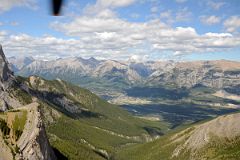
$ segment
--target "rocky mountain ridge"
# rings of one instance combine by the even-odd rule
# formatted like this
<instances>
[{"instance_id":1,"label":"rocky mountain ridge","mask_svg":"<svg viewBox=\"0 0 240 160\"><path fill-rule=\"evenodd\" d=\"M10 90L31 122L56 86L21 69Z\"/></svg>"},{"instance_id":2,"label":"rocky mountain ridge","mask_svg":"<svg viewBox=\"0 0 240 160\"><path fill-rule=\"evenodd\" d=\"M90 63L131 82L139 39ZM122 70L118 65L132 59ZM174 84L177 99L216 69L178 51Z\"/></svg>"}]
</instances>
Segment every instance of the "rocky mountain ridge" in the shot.
<instances>
[{"instance_id":1,"label":"rocky mountain ridge","mask_svg":"<svg viewBox=\"0 0 240 160\"><path fill-rule=\"evenodd\" d=\"M19 140L18 141L18 145L22 153L22 156L26 159L40 159L55 160L56 158L54 154L53 150L52 150L48 140L43 122L42 116L40 112L39 105L39 104L35 102L31 104L30 104L23 109L25 109L29 112L27 122L25 125L25 127L21 136Z\"/></svg>"},{"instance_id":2,"label":"rocky mountain ridge","mask_svg":"<svg viewBox=\"0 0 240 160\"><path fill-rule=\"evenodd\" d=\"M240 62L224 60L206 61L181 62L167 61L157 61L137 62L127 61L105 60L97 60L93 58L88 59L78 58L68 58L64 59L61 59L49 61L40 61L36 60L29 64L21 68L17 74L25 76L36 75L42 76L49 79L53 79L60 78L72 82L80 83L75 79L83 79L90 82L102 80L111 83L117 83L119 82L125 85L130 85L140 84L150 86L158 86L162 85L167 86L172 86L180 88L183 87L190 88L199 85L220 89L227 88L233 88L240 85Z\"/></svg>"}]
</instances>

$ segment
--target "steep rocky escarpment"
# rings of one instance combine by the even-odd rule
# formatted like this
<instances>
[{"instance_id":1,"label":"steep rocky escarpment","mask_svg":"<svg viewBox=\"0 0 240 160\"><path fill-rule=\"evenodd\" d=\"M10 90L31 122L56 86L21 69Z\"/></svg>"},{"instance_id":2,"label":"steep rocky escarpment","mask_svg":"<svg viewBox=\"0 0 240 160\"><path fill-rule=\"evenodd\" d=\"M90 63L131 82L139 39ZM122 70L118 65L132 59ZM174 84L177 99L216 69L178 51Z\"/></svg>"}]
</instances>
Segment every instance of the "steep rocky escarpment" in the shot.
<instances>
[{"instance_id":1,"label":"steep rocky escarpment","mask_svg":"<svg viewBox=\"0 0 240 160\"><path fill-rule=\"evenodd\" d=\"M21 105L18 100L10 96L8 90L10 87L14 82L14 78L13 73L9 68L7 60L5 56L1 44L0 46L0 111L5 111L9 109L9 108L14 106L15 107L20 107Z\"/></svg>"},{"instance_id":2,"label":"steep rocky escarpment","mask_svg":"<svg viewBox=\"0 0 240 160\"><path fill-rule=\"evenodd\" d=\"M52 160L56 159L56 158L53 152L47 139L48 139L46 135L45 128L44 129L43 121L41 117L40 109L38 108L39 104L35 102L21 109L26 109L28 112L28 117L22 134L17 143L18 146L23 158L26 159Z\"/></svg>"},{"instance_id":3,"label":"steep rocky escarpment","mask_svg":"<svg viewBox=\"0 0 240 160\"><path fill-rule=\"evenodd\" d=\"M0 84L3 91L7 86L6 84L6 86L3 84L10 83L8 82L11 77L13 76L13 72L9 69L8 63L5 56L1 45L0 46Z\"/></svg>"},{"instance_id":4,"label":"steep rocky escarpment","mask_svg":"<svg viewBox=\"0 0 240 160\"><path fill-rule=\"evenodd\" d=\"M27 160L52 160L56 159L53 151L49 144L39 107L39 103L32 103L33 99L36 99L32 95L28 93L28 86L22 86L20 81L14 76L12 71L9 69L9 65L4 54L1 45L0 47L0 149L0 159L9 160L16 159Z\"/></svg>"},{"instance_id":5,"label":"steep rocky escarpment","mask_svg":"<svg viewBox=\"0 0 240 160\"><path fill-rule=\"evenodd\" d=\"M1 132L0 130L1 135L0 142L1 148L0 152L1 154L0 159L3 158L7 160L13 160L11 159L22 160L52 160L56 159L56 158L52 149L50 146L45 130L39 107L39 104L35 102L23 107L14 110L10 110L3 114L2 113L0 118L1 122Z\"/></svg>"}]
</instances>

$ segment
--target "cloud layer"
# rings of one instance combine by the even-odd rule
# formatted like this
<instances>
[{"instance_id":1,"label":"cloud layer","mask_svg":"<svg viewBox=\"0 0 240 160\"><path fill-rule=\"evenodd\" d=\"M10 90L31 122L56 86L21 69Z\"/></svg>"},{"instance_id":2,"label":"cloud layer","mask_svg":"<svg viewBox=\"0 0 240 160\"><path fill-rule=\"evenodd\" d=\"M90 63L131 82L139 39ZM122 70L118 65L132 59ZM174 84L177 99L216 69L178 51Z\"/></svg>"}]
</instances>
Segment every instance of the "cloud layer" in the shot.
<instances>
[{"instance_id":1,"label":"cloud layer","mask_svg":"<svg viewBox=\"0 0 240 160\"><path fill-rule=\"evenodd\" d=\"M17 7L22 6L33 7L36 2L35 0L1 0L0 5L0 13L7 11L14 7L19 6Z\"/></svg>"},{"instance_id":2,"label":"cloud layer","mask_svg":"<svg viewBox=\"0 0 240 160\"><path fill-rule=\"evenodd\" d=\"M219 23L220 23L221 19L220 17L213 15L209 16L201 16L200 18L202 23L209 25L213 25Z\"/></svg>"},{"instance_id":3,"label":"cloud layer","mask_svg":"<svg viewBox=\"0 0 240 160\"><path fill-rule=\"evenodd\" d=\"M211 33L199 34L193 27L177 27L175 28L163 22L158 18L144 22L130 22L118 17L111 10L103 10L92 17L86 16L80 16L76 17L69 23L56 22L51 25L53 28L69 36L73 36L86 46L91 46L88 48L99 50L105 53L109 53L131 54L129 51L134 52L141 50L141 52L156 52L160 54L165 51L171 52L175 55L181 55L193 53L213 52L222 51L225 49L229 49L240 46L240 38L228 33ZM215 24L220 22L220 18L215 16L211 16L209 17L203 17L205 24Z\"/></svg>"},{"instance_id":4,"label":"cloud layer","mask_svg":"<svg viewBox=\"0 0 240 160\"><path fill-rule=\"evenodd\" d=\"M154 53L161 55L165 52L170 52L174 56L184 55L193 53L216 52L235 48L240 46L240 37L236 37L229 33L211 33L199 34L193 27L178 27L174 28L162 22L158 19L140 23L135 23L126 21L117 17L101 17L90 18L85 16L76 17L71 23L66 23L56 22L52 24L52 27L68 35L76 37L72 39L67 39L57 38L52 36L34 37L25 34L13 35L2 32L1 31L0 38L8 53L29 54L33 56L36 55L41 55L50 58L69 56L74 56L111 58L115 59L120 58L127 58L133 55L144 55Z\"/></svg>"},{"instance_id":5,"label":"cloud layer","mask_svg":"<svg viewBox=\"0 0 240 160\"><path fill-rule=\"evenodd\" d=\"M224 22L224 26L228 32L235 32L239 31L240 27L240 17L238 16L232 16Z\"/></svg>"}]
</instances>

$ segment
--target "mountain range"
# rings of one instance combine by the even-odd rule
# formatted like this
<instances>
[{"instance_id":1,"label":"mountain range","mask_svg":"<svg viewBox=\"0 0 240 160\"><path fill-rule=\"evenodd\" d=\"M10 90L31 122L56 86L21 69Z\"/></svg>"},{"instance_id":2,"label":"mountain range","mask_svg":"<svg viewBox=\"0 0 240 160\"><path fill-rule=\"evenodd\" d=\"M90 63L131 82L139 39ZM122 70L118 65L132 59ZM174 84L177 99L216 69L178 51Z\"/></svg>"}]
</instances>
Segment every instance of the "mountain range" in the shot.
<instances>
[{"instance_id":1,"label":"mountain range","mask_svg":"<svg viewBox=\"0 0 240 160\"><path fill-rule=\"evenodd\" d=\"M98 89L98 86L110 88L126 89L132 86L165 86L177 88L191 88L198 85L202 85L208 87L227 90L232 93L239 93L240 80L239 82L240 74L240 62L223 60L207 61L192 61L186 62L164 61L153 61L139 62L130 60L126 61L106 60L98 60L94 58L84 59L79 57L75 58L67 58L48 61L35 60L32 58L27 57L18 59L14 57L10 57L9 60L13 69L17 75L27 76L36 75L49 79L54 79L59 78L91 89L94 85L93 91Z\"/></svg>"}]
</instances>

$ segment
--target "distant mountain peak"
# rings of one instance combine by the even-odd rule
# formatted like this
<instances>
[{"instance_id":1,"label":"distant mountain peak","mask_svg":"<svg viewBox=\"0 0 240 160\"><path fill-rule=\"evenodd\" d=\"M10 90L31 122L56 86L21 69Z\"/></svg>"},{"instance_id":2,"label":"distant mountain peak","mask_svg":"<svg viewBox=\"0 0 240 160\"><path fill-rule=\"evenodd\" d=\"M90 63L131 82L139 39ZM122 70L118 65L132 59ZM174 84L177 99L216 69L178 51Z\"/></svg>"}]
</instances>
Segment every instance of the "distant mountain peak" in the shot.
<instances>
[{"instance_id":1,"label":"distant mountain peak","mask_svg":"<svg viewBox=\"0 0 240 160\"><path fill-rule=\"evenodd\" d=\"M90 57L89 60L96 60L94 57Z\"/></svg>"},{"instance_id":2,"label":"distant mountain peak","mask_svg":"<svg viewBox=\"0 0 240 160\"><path fill-rule=\"evenodd\" d=\"M92 61L99 62L99 60L93 57L88 58L89 61Z\"/></svg>"}]
</instances>

